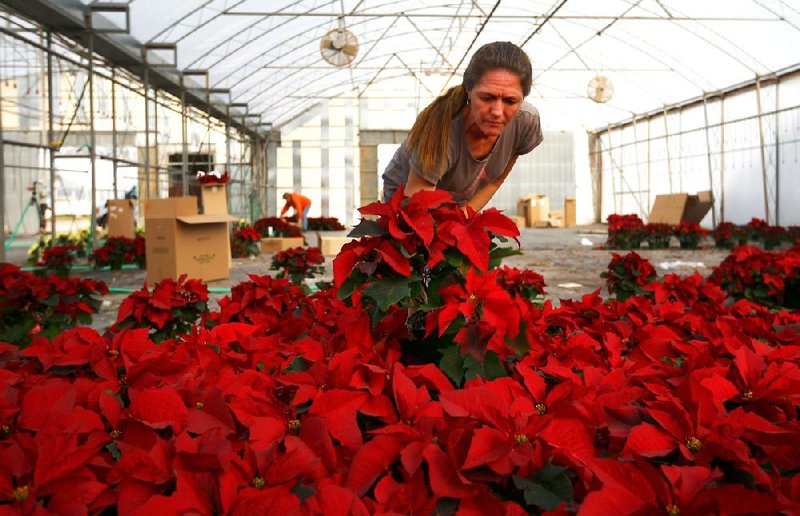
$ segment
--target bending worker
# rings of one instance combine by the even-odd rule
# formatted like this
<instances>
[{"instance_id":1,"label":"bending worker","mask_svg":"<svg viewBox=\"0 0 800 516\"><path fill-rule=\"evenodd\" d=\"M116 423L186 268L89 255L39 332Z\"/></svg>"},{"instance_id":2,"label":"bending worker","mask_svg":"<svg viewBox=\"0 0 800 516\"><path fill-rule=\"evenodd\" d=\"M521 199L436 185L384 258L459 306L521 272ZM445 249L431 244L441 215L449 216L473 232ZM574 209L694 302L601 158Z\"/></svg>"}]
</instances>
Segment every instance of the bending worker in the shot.
<instances>
[{"instance_id":1,"label":"bending worker","mask_svg":"<svg viewBox=\"0 0 800 516\"><path fill-rule=\"evenodd\" d=\"M311 203L310 199L298 193L287 193L289 192L283 194L283 198L286 202L280 213L280 217L283 218L285 214L290 208L294 208L295 211L298 218L302 223L301 227L303 231L306 231L308 226L308 214Z\"/></svg>"},{"instance_id":2,"label":"bending worker","mask_svg":"<svg viewBox=\"0 0 800 516\"><path fill-rule=\"evenodd\" d=\"M518 156L531 151L543 141L538 109L523 100L531 91L532 71L530 60L522 49L510 42L492 42L478 49L465 70L462 85L453 87L436 99L419 114L407 138L398 149L383 174L385 202L393 195L400 184L404 184L404 193L409 196L420 190L444 189L451 193L455 201L468 204L476 211L483 209L509 174Z\"/></svg>"}]
</instances>

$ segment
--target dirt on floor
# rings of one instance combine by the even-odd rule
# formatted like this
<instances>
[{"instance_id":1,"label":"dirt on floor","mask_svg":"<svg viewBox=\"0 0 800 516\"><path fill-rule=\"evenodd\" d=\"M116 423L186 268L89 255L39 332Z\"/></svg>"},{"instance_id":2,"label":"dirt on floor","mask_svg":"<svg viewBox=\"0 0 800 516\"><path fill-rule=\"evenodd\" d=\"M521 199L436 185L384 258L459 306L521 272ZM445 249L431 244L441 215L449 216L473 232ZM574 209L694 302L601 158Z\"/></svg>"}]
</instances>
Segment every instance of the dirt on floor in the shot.
<instances>
[{"instance_id":1,"label":"dirt on floor","mask_svg":"<svg viewBox=\"0 0 800 516\"><path fill-rule=\"evenodd\" d=\"M546 285L546 298L554 300L567 299L577 299L598 289L605 295L604 281L600 276L610 261L612 251L601 248L606 238L605 225L597 225L574 228L526 228L521 230L520 247L523 254L506 259L503 263L510 266L534 270L544 277ZM644 247L637 252L652 263L660 275L671 273L687 275L697 271L705 277L728 255L727 251L714 248L711 242L707 242L707 248L696 250L681 250L675 241L670 249L650 250ZM227 294L213 291L227 289L246 280L250 274L263 275L267 274L274 275L277 271L270 271L272 256L267 254L247 259L234 259L229 279L209 282L211 306L217 308L216 301ZM102 280L112 289L133 290L141 288L146 276L145 270L125 269L120 271L96 270L79 272L79 276ZM113 292L103 298L103 304L99 313L94 316L92 326L102 332L114 323L121 303L129 293L123 292ZM326 274L314 281L332 279L331 265L333 257L326 257ZM9 256L8 261L24 266L24 253L17 257Z\"/></svg>"}]
</instances>

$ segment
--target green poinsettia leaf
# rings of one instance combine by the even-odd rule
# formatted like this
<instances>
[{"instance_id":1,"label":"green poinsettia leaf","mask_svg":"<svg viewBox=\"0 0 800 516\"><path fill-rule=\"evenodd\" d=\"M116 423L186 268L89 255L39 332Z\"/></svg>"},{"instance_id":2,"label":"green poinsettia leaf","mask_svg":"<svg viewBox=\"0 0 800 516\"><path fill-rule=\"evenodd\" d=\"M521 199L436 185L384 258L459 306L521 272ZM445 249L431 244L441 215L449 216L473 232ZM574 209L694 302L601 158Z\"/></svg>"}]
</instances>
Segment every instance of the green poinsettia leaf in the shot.
<instances>
[{"instance_id":1,"label":"green poinsettia leaf","mask_svg":"<svg viewBox=\"0 0 800 516\"><path fill-rule=\"evenodd\" d=\"M362 219L359 223L348 235L350 237L371 237L380 236L388 234L387 229L380 225L378 222L370 220Z\"/></svg>"},{"instance_id":2,"label":"green poinsettia leaf","mask_svg":"<svg viewBox=\"0 0 800 516\"><path fill-rule=\"evenodd\" d=\"M494 379L507 376L506 371L500 360L498 355L492 351L487 351L483 363L483 370L485 378L490 379Z\"/></svg>"},{"instance_id":3,"label":"green poinsettia leaf","mask_svg":"<svg viewBox=\"0 0 800 516\"><path fill-rule=\"evenodd\" d=\"M499 267L503 259L510 257L511 256L520 255L524 254L520 250L514 247L496 247L490 251L489 258L489 264L490 268L494 268Z\"/></svg>"},{"instance_id":4,"label":"green poinsettia leaf","mask_svg":"<svg viewBox=\"0 0 800 516\"><path fill-rule=\"evenodd\" d=\"M452 346L445 348L442 353L442 357L439 364L440 369L452 380L455 385L460 385L464 375L464 357L462 356L458 345L452 345Z\"/></svg>"},{"instance_id":5,"label":"green poinsettia leaf","mask_svg":"<svg viewBox=\"0 0 800 516\"><path fill-rule=\"evenodd\" d=\"M464 379L467 381L477 378L478 376L485 377L484 364L473 356L468 353L464 358L463 362L464 374Z\"/></svg>"},{"instance_id":6,"label":"green poinsettia leaf","mask_svg":"<svg viewBox=\"0 0 800 516\"><path fill-rule=\"evenodd\" d=\"M294 372L302 372L307 370L307 366L303 357L299 356L293 360L288 367L284 369L283 373L288 374Z\"/></svg>"},{"instance_id":7,"label":"green poinsettia leaf","mask_svg":"<svg viewBox=\"0 0 800 516\"><path fill-rule=\"evenodd\" d=\"M393 305L397 304L401 301L409 298L411 294L410 281L406 278L399 278L397 279L386 279L378 280L372 283L363 290L363 295L374 300L377 306L381 311L385 312Z\"/></svg>"},{"instance_id":8,"label":"green poinsettia leaf","mask_svg":"<svg viewBox=\"0 0 800 516\"><path fill-rule=\"evenodd\" d=\"M561 503L571 504L573 500L573 494L572 483L569 477L567 468L547 464L531 479L527 479L514 475L513 480L516 487L523 490L526 504L530 506L535 506L546 511L556 510Z\"/></svg>"},{"instance_id":9,"label":"green poinsettia leaf","mask_svg":"<svg viewBox=\"0 0 800 516\"><path fill-rule=\"evenodd\" d=\"M362 281L355 279L352 276L347 278L339 288L337 292L337 298L340 300L344 300L350 297L353 292L358 286L362 284Z\"/></svg>"}]
</instances>

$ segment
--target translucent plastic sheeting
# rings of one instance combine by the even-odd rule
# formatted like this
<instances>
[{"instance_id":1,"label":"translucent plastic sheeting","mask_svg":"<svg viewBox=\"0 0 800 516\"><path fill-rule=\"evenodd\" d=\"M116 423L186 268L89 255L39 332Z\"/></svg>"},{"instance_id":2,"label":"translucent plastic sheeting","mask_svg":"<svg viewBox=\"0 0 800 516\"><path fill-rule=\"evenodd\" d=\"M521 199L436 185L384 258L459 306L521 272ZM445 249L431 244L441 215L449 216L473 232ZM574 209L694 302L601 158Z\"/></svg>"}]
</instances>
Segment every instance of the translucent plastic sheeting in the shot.
<instances>
[{"instance_id":1,"label":"translucent plastic sheeting","mask_svg":"<svg viewBox=\"0 0 800 516\"><path fill-rule=\"evenodd\" d=\"M369 96L371 86L401 76L416 76L426 95L460 82L460 75L474 49L489 41L508 40L522 45L534 61L535 87L530 97L548 116L549 123L564 127L598 127L689 98L797 64L796 48L800 48L800 0L571 0L464 0L439 5L428 1L334 0L129 0L131 35L141 43L177 44L177 69L208 69L211 88L231 89L230 102L248 104L249 113L261 113L261 120L280 127L319 102L345 93L358 97ZM330 29L345 28L358 38L358 51L350 66L334 67L324 61L320 53L320 40ZM599 104L587 98L587 83L598 74L612 80L615 94L606 104Z\"/></svg>"}]
</instances>

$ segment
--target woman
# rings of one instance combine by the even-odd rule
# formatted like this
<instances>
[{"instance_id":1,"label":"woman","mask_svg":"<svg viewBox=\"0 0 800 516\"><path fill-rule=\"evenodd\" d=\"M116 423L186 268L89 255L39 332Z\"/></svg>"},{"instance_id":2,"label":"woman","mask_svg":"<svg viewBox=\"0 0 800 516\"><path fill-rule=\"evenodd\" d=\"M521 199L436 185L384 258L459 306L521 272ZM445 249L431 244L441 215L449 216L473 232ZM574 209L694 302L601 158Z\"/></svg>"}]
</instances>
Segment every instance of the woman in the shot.
<instances>
[{"instance_id":1,"label":"woman","mask_svg":"<svg viewBox=\"0 0 800 516\"><path fill-rule=\"evenodd\" d=\"M404 194L409 196L420 190L443 189L449 191L457 202L467 203L476 211L482 210L509 174L518 156L532 151L543 140L538 110L523 100L530 92L532 81L532 68L529 58L522 49L510 42L494 42L481 47L473 56L465 71L462 85L451 88L420 113L407 138L401 145L384 172L384 201L388 200L396 191L400 184L404 184Z\"/></svg>"}]
</instances>

